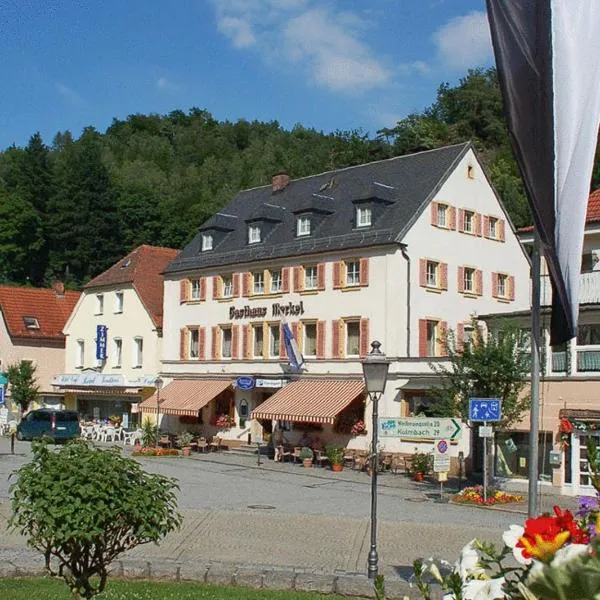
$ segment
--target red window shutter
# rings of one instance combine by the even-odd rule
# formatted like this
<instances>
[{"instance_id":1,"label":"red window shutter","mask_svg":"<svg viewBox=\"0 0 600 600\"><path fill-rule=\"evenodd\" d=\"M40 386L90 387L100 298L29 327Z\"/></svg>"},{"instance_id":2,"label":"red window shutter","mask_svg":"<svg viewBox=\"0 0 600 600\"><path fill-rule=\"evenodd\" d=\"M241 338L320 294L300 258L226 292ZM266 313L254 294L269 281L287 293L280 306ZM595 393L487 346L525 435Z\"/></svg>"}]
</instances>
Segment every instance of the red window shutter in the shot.
<instances>
[{"instance_id":1,"label":"red window shutter","mask_svg":"<svg viewBox=\"0 0 600 600\"><path fill-rule=\"evenodd\" d=\"M234 273L232 276L232 293L233 297L239 297L240 293L240 275L242 275L238 273Z\"/></svg>"},{"instance_id":2,"label":"red window shutter","mask_svg":"<svg viewBox=\"0 0 600 600\"><path fill-rule=\"evenodd\" d=\"M465 332L464 323L457 323L456 336L456 348L455 348L457 352L462 352L464 345L464 340Z\"/></svg>"},{"instance_id":3,"label":"red window shutter","mask_svg":"<svg viewBox=\"0 0 600 600\"><path fill-rule=\"evenodd\" d=\"M481 237L482 235L482 215L478 213L474 213L475 225L475 231L476 235Z\"/></svg>"},{"instance_id":4,"label":"red window shutter","mask_svg":"<svg viewBox=\"0 0 600 600\"><path fill-rule=\"evenodd\" d=\"M287 358L287 354L284 339L283 323L281 324L280 325L280 329L279 350L279 358L281 359L285 359ZM294 337L296 337L295 334Z\"/></svg>"},{"instance_id":5,"label":"red window shutter","mask_svg":"<svg viewBox=\"0 0 600 600\"><path fill-rule=\"evenodd\" d=\"M445 263L440 263L439 267L440 269L440 288L444 290L448 290L448 265Z\"/></svg>"},{"instance_id":6,"label":"red window shutter","mask_svg":"<svg viewBox=\"0 0 600 600\"><path fill-rule=\"evenodd\" d=\"M364 358L369 351L370 340L369 339L370 334L369 327L369 318L361 318L360 323L360 338L359 342L360 350L360 357Z\"/></svg>"},{"instance_id":7,"label":"red window shutter","mask_svg":"<svg viewBox=\"0 0 600 600\"><path fill-rule=\"evenodd\" d=\"M482 295L483 291L483 284L482 271L478 269L476 270L475 271L475 291L477 295Z\"/></svg>"},{"instance_id":8,"label":"red window shutter","mask_svg":"<svg viewBox=\"0 0 600 600\"><path fill-rule=\"evenodd\" d=\"M458 292L460 293L464 292L464 267L458 267L457 286Z\"/></svg>"},{"instance_id":9,"label":"red window shutter","mask_svg":"<svg viewBox=\"0 0 600 600\"><path fill-rule=\"evenodd\" d=\"M189 281L186 279L184 279L180 281L180 303L184 303L188 301L188 297Z\"/></svg>"},{"instance_id":10,"label":"red window shutter","mask_svg":"<svg viewBox=\"0 0 600 600\"><path fill-rule=\"evenodd\" d=\"M294 292L298 292L302 291L303 287L302 283L303 273L303 267L297 265L294 269L293 277L294 279L293 284L294 288Z\"/></svg>"},{"instance_id":11,"label":"red window shutter","mask_svg":"<svg viewBox=\"0 0 600 600\"><path fill-rule=\"evenodd\" d=\"M449 229L454 230L456 229L456 208L452 206L448 209L449 214L448 218L449 222Z\"/></svg>"},{"instance_id":12,"label":"red window shutter","mask_svg":"<svg viewBox=\"0 0 600 600\"><path fill-rule=\"evenodd\" d=\"M332 320L332 358L339 358L341 353L340 350L340 320Z\"/></svg>"},{"instance_id":13,"label":"red window shutter","mask_svg":"<svg viewBox=\"0 0 600 600\"><path fill-rule=\"evenodd\" d=\"M448 345L447 334L447 321L440 321L438 324L438 330L440 339L439 348L439 356L447 356L448 354L447 343Z\"/></svg>"},{"instance_id":14,"label":"red window shutter","mask_svg":"<svg viewBox=\"0 0 600 600\"><path fill-rule=\"evenodd\" d=\"M359 274L360 282L360 286L369 286L369 258L360 258Z\"/></svg>"},{"instance_id":15,"label":"red window shutter","mask_svg":"<svg viewBox=\"0 0 600 600\"><path fill-rule=\"evenodd\" d=\"M316 358L321 359L325 358L325 329L326 321L319 320L316 324Z\"/></svg>"},{"instance_id":16,"label":"red window shutter","mask_svg":"<svg viewBox=\"0 0 600 600\"><path fill-rule=\"evenodd\" d=\"M207 278L205 277L201 277L200 280L200 301L204 301L206 300L207 282Z\"/></svg>"},{"instance_id":17,"label":"red window shutter","mask_svg":"<svg viewBox=\"0 0 600 600\"><path fill-rule=\"evenodd\" d=\"M206 327L198 327L198 356L199 360L205 360L206 356Z\"/></svg>"},{"instance_id":18,"label":"red window shutter","mask_svg":"<svg viewBox=\"0 0 600 600\"><path fill-rule=\"evenodd\" d=\"M505 240L505 222L502 218L498 223L498 239L502 242L506 241Z\"/></svg>"},{"instance_id":19,"label":"red window shutter","mask_svg":"<svg viewBox=\"0 0 600 600\"><path fill-rule=\"evenodd\" d=\"M283 293L289 293L290 289L290 268L288 267L283 267L282 270L282 289Z\"/></svg>"},{"instance_id":20,"label":"red window shutter","mask_svg":"<svg viewBox=\"0 0 600 600\"><path fill-rule=\"evenodd\" d=\"M465 213L464 209L459 209L458 212L458 231L460 232L464 232Z\"/></svg>"},{"instance_id":21,"label":"red window shutter","mask_svg":"<svg viewBox=\"0 0 600 600\"><path fill-rule=\"evenodd\" d=\"M420 286L425 287L427 284L427 260L425 259L420 259L419 262L419 282Z\"/></svg>"},{"instance_id":22,"label":"red window shutter","mask_svg":"<svg viewBox=\"0 0 600 600\"><path fill-rule=\"evenodd\" d=\"M508 279L508 296L511 301L515 299L515 280L514 276L509 276Z\"/></svg>"},{"instance_id":23,"label":"red window shutter","mask_svg":"<svg viewBox=\"0 0 600 600\"><path fill-rule=\"evenodd\" d=\"M219 332L219 327L213 325L211 333L211 359L214 360L219 358L218 344Z\"/></svg>"},{"instance_id":24,"label":"red window shutter","mask_svg":"<svg viewBox=\"0 0 600 600\"><path fill-rule=\"evenodd\" d=\"M180 331L180 348L179 359L181 360L185 360L186 356L186 335L187 329L185 328L181 328Z\"/></svg>"},{"instance_id":25,"label":"red window shutter","mask_svg":"<svg viewBox=\"0 0 600 600\"><path fill-rule=\"evenodd\" d=\"M431 202L431 225L436 226L438 225L437 216L437 209L438 203L434 202Z\"/></svg>"},{"instance_id":26,"label":"red window shutter","mask_svg":"<svg viewBox=\"0 0 600 600\"><path fill-rule=\"evenodd\" d=\"M498 292L498 288L499 274L495 272L492 272L491 276L492 292L492 297L496 298L499 296Z\"/></svg>"},{"instance_id":27,"label":"red window shutter","mask_svg":"<svg viewBox=\"0 0 600 600\"><path fill-rule=\"evenodd\" d=\"M425 319L419 319L419 357L424 357L428 356L427 347L427 325L428 321Z\"/></svg>"},{"instance_id":28,"label":"red window shutter","mask_svg":"<svg viewBox=\"0 0 600 600\"><path fill-rule=\"evenodd\" d=\"M333 266L334 266L334 272L333 285L334 289L339 289L343 287L342 280L343 266L343 262L339 261L336 261Z\"/></svg>"},{"instance_id":29,"label":"red window shutter","mask_svg":"<svg viewBox=\"0 0 600 600\"><path fill-rule=\"evenodd\" d=\"M240 344L239 340L240 326L238 325L232 325L232 349L231 353L232 355L232 359L240 359L239 352L239 344Z\"/></svg>"},{"instance_id":30,"label":"red window shutter","mask_svg":"<svg viewBox=\"0 0 600 600\"><path fill-rule=\"evenodd\" d=\"M251 336L251 325L247 324L243 326L243 358L246 360L251 358L251 352L252 348L251 347L252 343Z\"/></svg>"},{"instance_id":31,"label":"red window shutter","mask_svg":"<svg viewBox=\"0 0 600 600\"><path fill-rule=\"evenodd\" d=\"M490 221L488 216L483 216L483 235L486 239L490 237L489 232L489 223Z\"/></svg>"},{"instance_id":32,"label":"red window shutter","mask_svg":"<svg viewBox=\"0 0 600 600\"><path fill-rule=\"evenodd\" d=\"M212 288L212 295L213 299L217 299L220 297L219 290L219 285L220 281L218 276L213 276L212 281L213 285Z\"/></svg>"},{"instance_id":33,"label":"red window shutter","mask_svg":"<svg viewBox=\"0 0 600 600\"><path fill-rule=\"evenodd\" d=\"M244 297L248 297L251 295L252 289L252 275L250 272L247 272L243 273L243 292L242 292Z\"/></svg>"},{"instance_id":34,"label":"red window shutter","mask_svg":"<svg viewBox=\"0 0 600 600\"><path fill-rule=\"evenodd\" d=\"M317 287L319 291L324 291L326 286L325 279L325 275L326 263L321 263L317 265ZM362 266L361 268L361 277L362 275Z\"/></svg>"}]
</instances>

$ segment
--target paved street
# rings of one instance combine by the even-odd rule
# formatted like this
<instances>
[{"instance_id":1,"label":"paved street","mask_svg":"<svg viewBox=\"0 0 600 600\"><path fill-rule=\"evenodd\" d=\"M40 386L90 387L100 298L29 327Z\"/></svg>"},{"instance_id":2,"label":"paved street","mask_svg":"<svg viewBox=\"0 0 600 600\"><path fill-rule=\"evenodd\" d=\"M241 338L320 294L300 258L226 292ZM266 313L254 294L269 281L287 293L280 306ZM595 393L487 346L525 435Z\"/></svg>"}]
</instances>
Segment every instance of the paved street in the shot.
<instances>
[{"instance_id":1,"label":"paved street","mask_svg":"<svg viewBox=\"0 0 600 600\"><path fill-rule=\"evenodd\" d=\"M178 478L180 485L180 505L184 514L184 525L180 531L171 535L159 546L144 546L131 553L132 557L153 559L161 557L173 560L208 560L357 571L364 570L369 541L370 481L366 474L347 470L337 474L320 468L306 469L300 465L280 464L264 459L260 468L256 464L256 457L224 454L199 455L190 459L164 458L141 460L147 470ZM404 575L414 558L433 556L454 560L463 544L474 538L501 543L501 533L512 523L522 522L524 514L437 503L434 499L440 489L435 484L415 484L403 475L386 474L380 476L379 499L379 555L386 574ZM4 531L3 525L8 515L8 475L30 456L28 443L17 443L16 456L8 454L8 443L4 438L0 443L0 554L1 556L23 551L24 543L19 536ZM544 498L543 509L549 509L556 498ZM573 499L561 499L561 505L573 505Z\"/></svg>"}]
</instances>

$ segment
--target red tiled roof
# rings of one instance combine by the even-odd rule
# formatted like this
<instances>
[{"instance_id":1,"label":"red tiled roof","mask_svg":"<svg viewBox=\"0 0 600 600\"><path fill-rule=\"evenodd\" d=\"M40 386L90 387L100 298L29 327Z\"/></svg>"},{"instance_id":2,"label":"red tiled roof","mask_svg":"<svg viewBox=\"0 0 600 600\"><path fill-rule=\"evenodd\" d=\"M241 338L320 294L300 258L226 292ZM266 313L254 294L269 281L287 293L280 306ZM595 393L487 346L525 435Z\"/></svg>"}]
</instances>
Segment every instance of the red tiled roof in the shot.
<instances>
[{"instance_id":1,"label":"red tiled roof","mask_svg":"<svg viewBox=\"0 0 600 600\"><path fill-rule=\"evenodd\" d=\"M586 216L586 225L589 224L600 222L600 188L591 193L588 199L587 211ZM518 232L520 233L533 232L533 225L519 228Z\"/></svg>"},{"instance_id":2,"label":"red tiled roof","mask_svg":"<svg viewBox=\"0 0 600 600\"><path fill-rule=\"evenodd\" d=\"M292 382L284 387L262 403L251 413L251 417L257 419L272 419L296 422L328 423L333 424L337 415L362 393L365 388L363 380L330 380L303 380Z\"/></svg>"},{"instance_id":3,"label":"red tiled roof","mask_svg":"<svg viewBox=\"0 0 600 600\"><path fill-rule=\"evenodd\" d=\"M186 380L182 379L173 381L160 391L160 414L197 416L199 410L208 404L221 393L231 386L233 380L216 379L194 380ZM140 403L140 411L148 413L156 413L156 393Z\"/></svg>"},{"instance_id":4,"label":"red tiled roof","mask_svg":"<svg viewBox=\"0 0 600 600\"><path fill-rule=\"evenodd\" d=\"M132 284L154 323L158 327L162 327L163 315L163 291L164 287L162 273L169 263L178 255L179 251L170 248L141 245L108 269L87 283L84 288L89 289L126 284Z\"/></svg>"},{"instance_id":5,"label":"red tiled roof","mask_svg":"<svg viewBox=\"0 0 600 600\"><path fill-rule=\"evenodd\" d=\"M1 286L0 291L0 306L10 337L21 337L41 339L64 339L63 329L76 303L80 296L80 292L70 291L65 291L63 295L58 295L53 289L43 288L32 288ZM32 317L37 320L38 328L29 328L25 326L24 317Z\"/></svg>"}]
</instances>

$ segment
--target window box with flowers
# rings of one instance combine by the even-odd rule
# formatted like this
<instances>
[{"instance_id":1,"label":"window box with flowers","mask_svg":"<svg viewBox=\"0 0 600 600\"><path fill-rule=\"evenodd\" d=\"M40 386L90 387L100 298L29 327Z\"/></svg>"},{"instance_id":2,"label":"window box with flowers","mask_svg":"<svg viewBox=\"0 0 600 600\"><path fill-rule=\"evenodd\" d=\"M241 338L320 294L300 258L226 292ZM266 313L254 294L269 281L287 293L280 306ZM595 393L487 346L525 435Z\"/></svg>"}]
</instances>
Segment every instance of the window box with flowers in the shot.
<instances>
[{"instance_id":1,"label":"window box with flowers","mask_svg":"<svg viewBox=\"0 0 600 600\"><path fill-rule=\"evenodd\" d=\"M366 425L364 421L362 420L357 420L352 426L350 432L353 436L363 435L367 435Z\"/></svg>"},{"instance_id":2,"label":"window box with flowers","mask_svg":"<svg viewBox=\"0 0 600 600\"><path fill-rule=\"evenodd\" d=\"M232 417L226 414L221 414L216 417L215 422L215 426L220 429L229 429L233 427L235 423Z\"/></svg>"}]
</instances>

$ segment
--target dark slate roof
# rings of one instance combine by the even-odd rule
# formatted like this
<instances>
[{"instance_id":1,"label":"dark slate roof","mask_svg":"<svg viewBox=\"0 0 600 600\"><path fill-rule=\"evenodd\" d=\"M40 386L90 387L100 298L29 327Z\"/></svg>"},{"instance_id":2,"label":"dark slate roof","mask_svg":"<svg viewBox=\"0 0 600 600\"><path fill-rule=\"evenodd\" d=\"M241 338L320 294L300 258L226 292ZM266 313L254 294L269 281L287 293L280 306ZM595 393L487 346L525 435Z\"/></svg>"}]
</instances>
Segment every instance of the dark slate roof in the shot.
<instances>
[{"instance_id":1,"label":"dark slate roof","mask_svg":"<svg viewBox=\"0 0 600 600\"><path fill-rule=\"evenodd\" d=\"M284 190L273 193L271 185L245 190L239 193L219 212L201 226L197 235L166 268L166 274L184 271L345 249L355 249L377 245L399 243L463 156L471 146L469 142L333 171L290 181ZM374 200L374 220L371 226L359 229L354 227L355 203ZM306 210L314 211L316 224L310 236L296 238L296 220L298 213ZM258 218L263 220L266 233L260 243L249 245L247 241L247 226ZM214 230L214 251L200 252L202 233Z\"/></svg>"}]
</instances>

